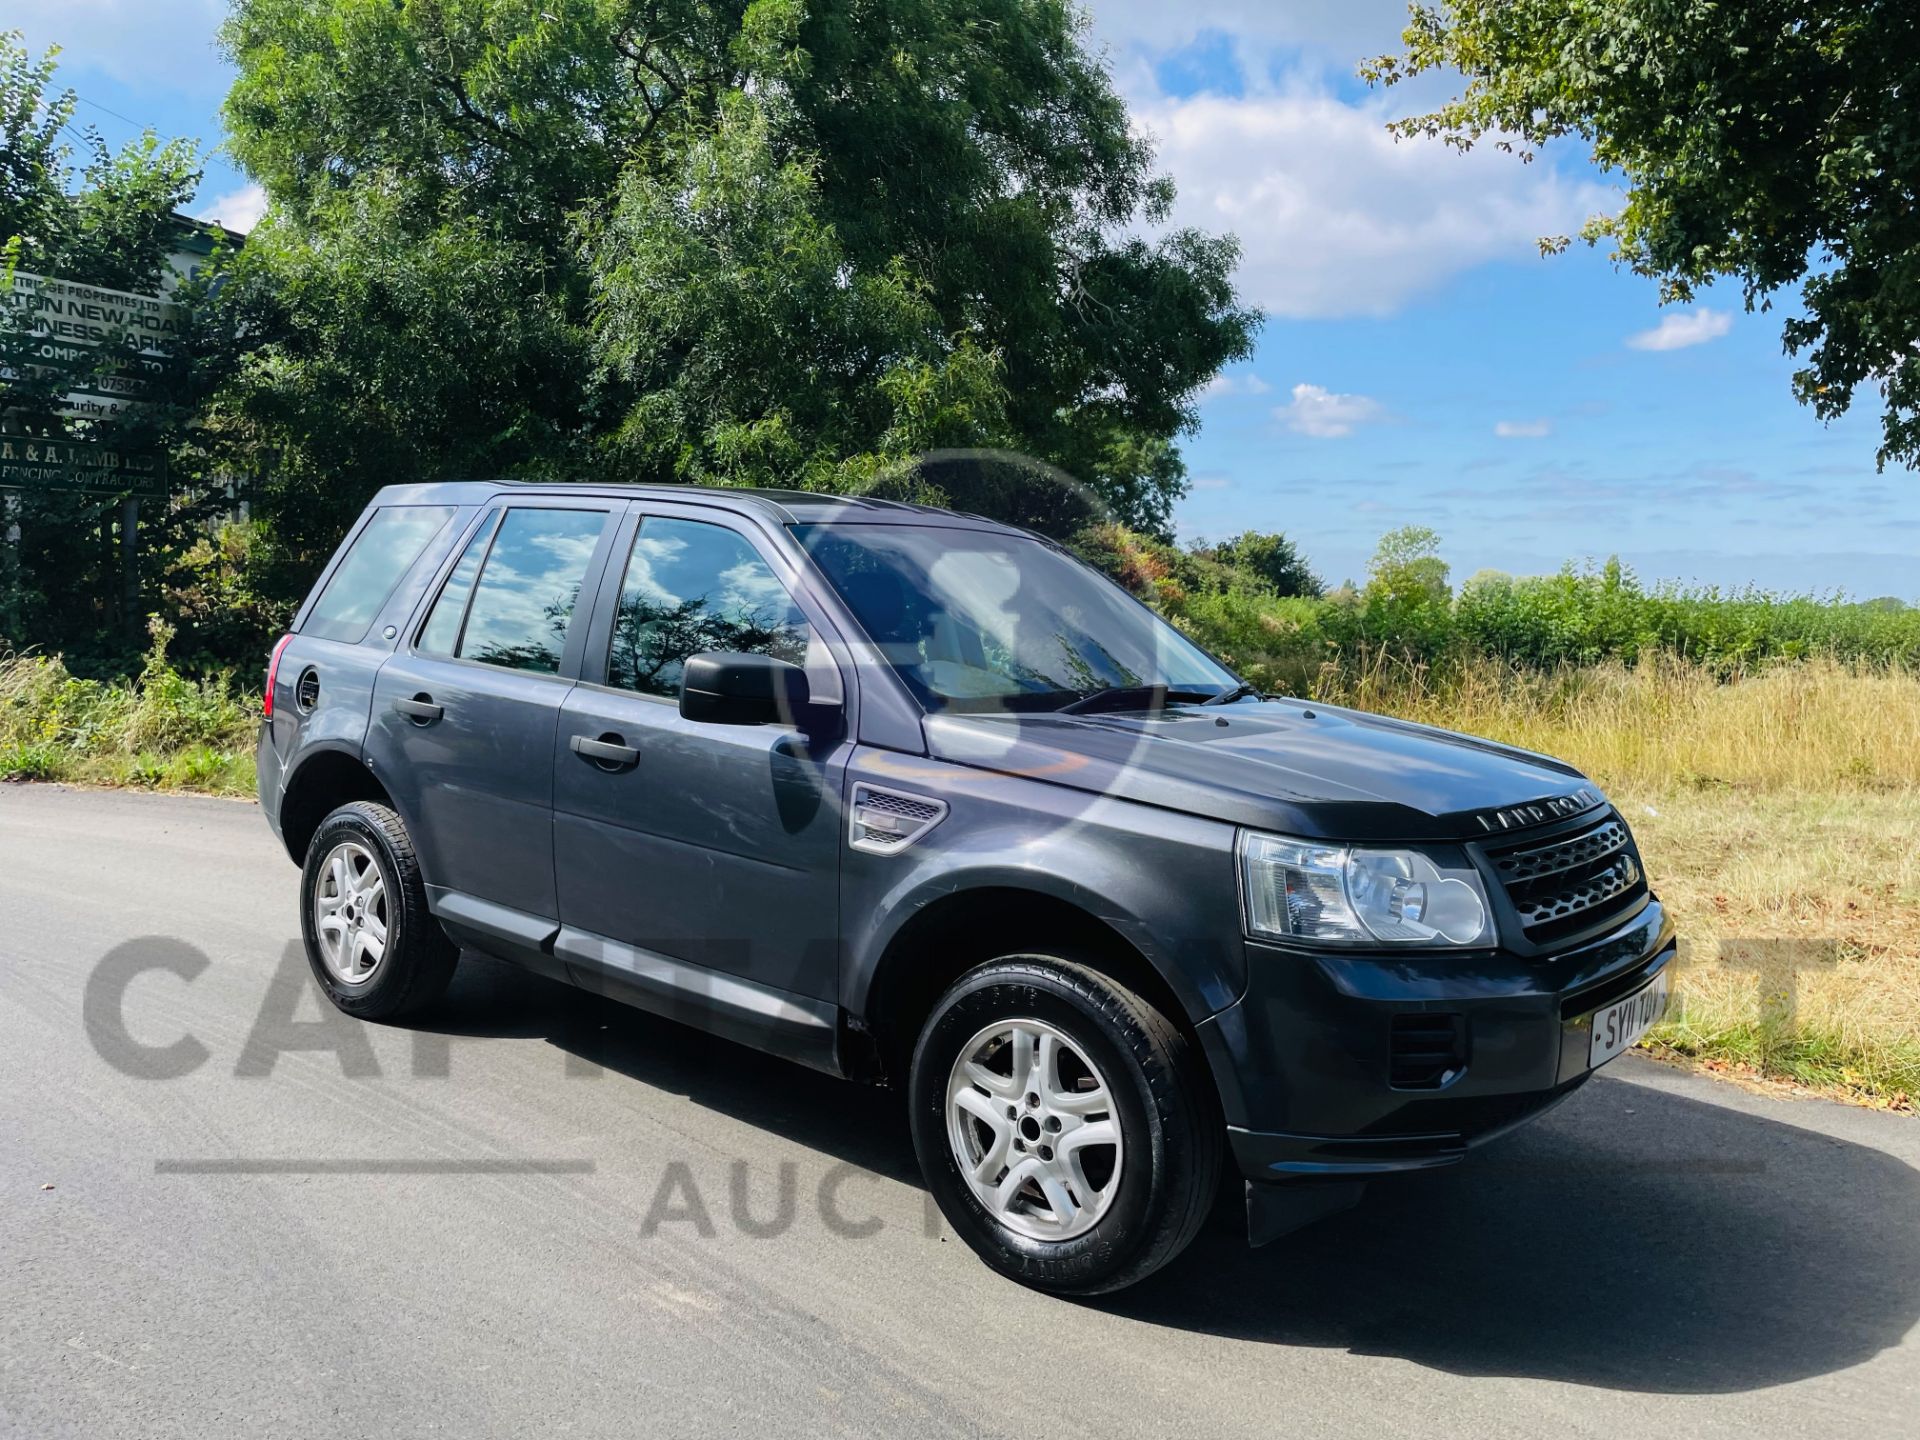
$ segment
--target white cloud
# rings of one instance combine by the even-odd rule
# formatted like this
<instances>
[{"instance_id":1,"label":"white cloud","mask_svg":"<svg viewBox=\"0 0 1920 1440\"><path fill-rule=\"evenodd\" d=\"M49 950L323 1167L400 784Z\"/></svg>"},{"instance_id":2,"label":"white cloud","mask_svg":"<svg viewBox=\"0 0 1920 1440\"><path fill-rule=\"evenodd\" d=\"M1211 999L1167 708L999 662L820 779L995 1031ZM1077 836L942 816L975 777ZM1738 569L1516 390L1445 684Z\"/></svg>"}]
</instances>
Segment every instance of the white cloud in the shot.
<instances>
[{"instance_id":1,"label":"white cloud","mask_svg":"<svg viewBox=\"0 0 1920 1440\"><path fill-rule=\"evenodd\" d=\"M1385 417L1384 408L1374 399L1361 395L1334 393L1321 386L1303 383L1293 386L1291 403L1275 408L1274 414L1296 432L1316 438L1339 438L1351 435L1357 426L1375 422Z\"/></svg>"},{"instance_id":2,"label":"white cloud","mask_svg":"<svg viewBox=\"0 0 1920 1440\"><path fill-rule=\"evenodd\" d=\"M1507 420L1498 421L1494 427L1494 434L1500 438L1543 438L1552 433L1552 424L1547 418L1521 421Z\"/></svg>"},{"instance_id":3,"label":"white cloud","mask_svg":"<svg viewBox=\"0 0 1920 1440\"><path fill-rule=\"evenodd\" d=\"M52 45L61 46L59 83L72 84L84 97L88 90L77 70L94 69L141 92L159 91L218 97L226 91L230 77L213 37L229 8L227 0L51 0L7 0L3 24L23 32L28 47L37 54ZM137 121L146 119L131 108L126 113ZM89 119L88 106L81 106L80 120Z\"/></svg>"},{"instance_id":4,"label":"white cloud","mask_svg":"<svg viewBox=\"0 0 1920 1440\"><path fill-rule=\"evenodd\" d=\"M1626 342L1630 348L1652 351L1665 351L1691 347L1719 338L1728 333L1732 325L1732 316L1728 313L1701 308L1665 314L1655 328L1631 335Z\"/></svg>"},{"instance_id":5,"label":"white cloud","mask_svg":"<svg viewBox=\"0 0 1920 1440\"><path fill-rule=\"evenodd\" d=\"M1617 193L1598 184L1562 176L1544 159L1528 166L1485 145L1463 156L1436 141L1395 141L1383 126L1397 112L1380 96L1352 105L1316 90L1235 98L1214 95L1136 100L1136 124L1157 139L1159 164L1180 186L1173 222L1237 234L1244 252L1238 283L1245 298L1289 319L1388 314L1462 271L1494 259L1533 259L1540 236L1569 232L1588 216L1617 203Z\"/></svg>"},{"instance_id":6,"label":"white cloud","mask_svg":"<svg viewBox=\"0 0 1920 1440\"><path fill-rule=\"evenodd\" d=\"M1272 386L1258 375L1250 372L1216 374L1201 390L1201 400L1235 396L1261 396L1271 393Z\"/></svg>"},{"instance_id":7,"label":"white cloud","mask_svg":"<svg viewBox=\"0 0 1920 1440\"><path fill-rule=\"evenodd\" d=\"M222 195L204 205L196 204L192 209L202 212L195 217L214 222L241 233L247 233L256 225L266 210L267 200L263 187L257 183L250 183L237 190Z\"/></svg>"}]
</instances>

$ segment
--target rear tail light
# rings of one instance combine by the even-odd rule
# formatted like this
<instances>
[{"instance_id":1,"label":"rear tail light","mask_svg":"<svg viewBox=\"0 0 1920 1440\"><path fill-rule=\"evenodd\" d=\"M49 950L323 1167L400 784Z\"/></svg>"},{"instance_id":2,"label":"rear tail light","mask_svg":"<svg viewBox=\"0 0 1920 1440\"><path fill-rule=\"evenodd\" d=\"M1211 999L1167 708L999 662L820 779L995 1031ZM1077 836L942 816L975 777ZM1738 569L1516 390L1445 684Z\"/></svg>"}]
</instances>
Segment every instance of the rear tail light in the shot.
<instances>
[{"instance_id":1,"label":"rear tail light","mask_svg":"<svg viewBox=\"0 0 1920 1440\"><path fill-rule=\"evenodd\" d=\"M279 638L272 651L267 671L263 701L263 715L270 720L274 714L274 699L278 667L283 653L294 637L289 633Z\"/></svg>"}]
</instances>

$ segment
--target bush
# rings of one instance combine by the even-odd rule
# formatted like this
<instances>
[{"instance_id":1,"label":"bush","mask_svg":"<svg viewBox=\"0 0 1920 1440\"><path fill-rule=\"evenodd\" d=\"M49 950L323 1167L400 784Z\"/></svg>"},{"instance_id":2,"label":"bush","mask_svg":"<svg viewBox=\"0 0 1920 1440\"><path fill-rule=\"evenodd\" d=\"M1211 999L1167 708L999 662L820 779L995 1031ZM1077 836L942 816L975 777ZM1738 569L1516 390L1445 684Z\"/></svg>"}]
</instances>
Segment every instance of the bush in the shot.
<instances>
[{"instance_id":1,"label":"bush","mask_svg":"<svg viewBox=\"0 0 1920 1440\"><path fill-rule=\"evenodd\" d=\"M45 744L25 744L16 742L0 747L0 781L49 781L61 779L65 772L62 756L56 748Z\"/></svg>"},{"instance_id":2,"label":"bush","mask_svg":"<svg viewBox=\"0 0 1920 1440\"><path fill-rule=\"evenodd\" d=\"M1227 560L1254 554L1293 553L1282 537L1248 536L1227 545L1179 549L1110 525L1083 532L1075 546L1085 558L1164 614L1223 661L1261 687L1321 696L1356 690L1386 673L1420 677L1421 683L1443 687L1486 662L1540 672L1616 662L1631 667L1658 656L1679 657L1727 677L1771 662L1823 656L1850 663L1920 668L1920 610L1886 599L1857 604L1831 598L1661 585L1648 590L1620 563L1526 579L1483 572L1453 594L1434 532L1416 527L1384 536L1364 587L1311 598L1279 596L1265 574Z\"/></svg>"},{"instance_id":3,"label":"bush","mask_svg":"<svg viewBox=\"0 0 1920 1440\"><path fill-rule=\"evenodd\" d=\"M255 701L235 691L227 675L197 681L181 676L167 660L172 628L157 620L150 626L151 643L140 678L134 682L78 679L69 674L59 656L0 654L0 779L67 779L164 787L242 791L251 787L247 764L257 712Z\"/></svg>"},{"instance_id":4,"label":"bush","mask_svg":"<svg viewBox=\"0 0 1920 1440\"><path fill-rule=\"evenodd\" d=\"M163 593L167 618L178 634L177 661L191 673L214 673L241 657L264 655L292 615L289 603L268 593L264 580L272 569L271 546L264 526L256 522L227 521L193 543L173 561L164 578Z\"/></svg>"}]
</instances>

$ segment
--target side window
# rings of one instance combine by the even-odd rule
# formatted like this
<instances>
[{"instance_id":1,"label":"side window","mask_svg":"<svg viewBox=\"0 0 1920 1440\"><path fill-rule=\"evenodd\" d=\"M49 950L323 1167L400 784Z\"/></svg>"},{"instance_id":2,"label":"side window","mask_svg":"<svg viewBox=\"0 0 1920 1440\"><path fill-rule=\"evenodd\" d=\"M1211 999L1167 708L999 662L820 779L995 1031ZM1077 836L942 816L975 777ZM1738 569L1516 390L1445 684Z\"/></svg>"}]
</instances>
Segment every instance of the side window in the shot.
<instances>
[{"instance_id":1,"label":"side window","mask_svg":"<svg viewBox=\"0 0 1920 1440\"><path fill-rule=\"evenodd\" d=\"M456 512L453 506L397 506L380 508L368 522L334 572L306 620L301 633L317 638L352 643L361 641L407 571Z\"/></svg>"},{"instance_id":2,"label":"side window","mask_svg":"<svg viewBox=\"0 0 1920 1440\"><path fill-rule=\"evenodd\" d=\"M455 653L473 584L493 537L500 515L499 510L490 510L474 534L446 582L420 635L418 648L428 653L451 656Z\"/></svg>"},{"instance_id":3,"label":"side window","mask_svg":"<svg viewBox=\"0 0 1920 1440\"><path fill-rule=\"evenodd\" d=\"M742 535L724 527L703 522L649 517L641 525L627 566L614 623L607 683L656 696L677 696L685 659L708 650L759 653L805 665L813 635L782 582Z\"/></svg>"},{"instance_id":4,"label":"side window","mask_svg":"<svg viewBox=\"0 0 1920 1440\"><path fill-rule=\"evenodd\" d=\"M489 542L484 526L452 573L421 635L421 648L495 665L543 673L557 672L586 571L606 520L604 511L532 508L507 510Z\"/></svg>"}]
</instances>

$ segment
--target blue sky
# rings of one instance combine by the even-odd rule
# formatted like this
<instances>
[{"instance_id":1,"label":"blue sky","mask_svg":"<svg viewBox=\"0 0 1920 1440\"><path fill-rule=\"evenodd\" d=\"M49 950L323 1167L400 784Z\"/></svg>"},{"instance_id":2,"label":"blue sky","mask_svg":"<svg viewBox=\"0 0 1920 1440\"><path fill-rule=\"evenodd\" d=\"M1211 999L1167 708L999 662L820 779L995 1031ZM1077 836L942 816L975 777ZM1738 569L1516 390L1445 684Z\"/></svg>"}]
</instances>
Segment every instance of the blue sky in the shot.
<instances>
[{"instance_id":1,"label":"blue sky","mask_svg":"<svg viewBox=\"0 0 1920 1440\"><path fill-rule=\"evenodd\" d=\"M1824 428L1792 399L1779 331L1786 309L1748 316L1737 293L1710 293L1689 311L1659 308L1654 287L1583 249L1543 260L1533 242L1611 204L1618 193L1573 150L1527 165L1493 152L1461 157L1434 145L1392 142L1383 121L1442 97L1438 88L1375 95L1352 78L1354 61L1394 45L1404 7L1393 0L1092 0L1093 28L1137 117L1182 189L1175 219L1242 238L1242 291L1269 313L1256 355L1217 384L1185 449L1196 484L1176 517L1183 536L1219 537L1247 528L1286 530L1331 581L1361 575L1379 533L1409 522L1434 526L1458 579L1486 567L1528 574L1617 553L1644 576L1920 599L1920 482L1906 469L1876 474L1877 396ZM83 97L79 118L118 144L144 126L217 144L227 70L211 43L225 0L8 0L5 23L23 29L31 46L64 45L62 79ZM259 211L259 193L216 154L195 209L244 228Z\"/></svg>"}]
</instances>

